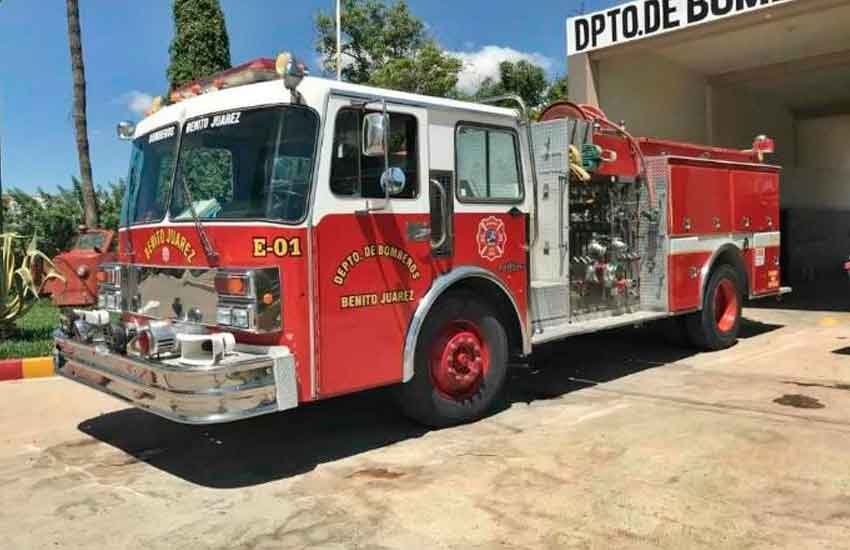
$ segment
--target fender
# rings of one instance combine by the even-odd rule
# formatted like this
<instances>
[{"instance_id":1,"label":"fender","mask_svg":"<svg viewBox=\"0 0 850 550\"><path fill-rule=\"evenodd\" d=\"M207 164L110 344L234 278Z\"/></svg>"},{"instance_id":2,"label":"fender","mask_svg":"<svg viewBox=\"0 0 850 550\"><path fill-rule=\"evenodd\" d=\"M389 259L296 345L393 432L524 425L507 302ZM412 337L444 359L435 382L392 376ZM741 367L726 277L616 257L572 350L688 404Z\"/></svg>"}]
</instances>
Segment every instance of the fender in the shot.
<instances>
[{"instance_id":1,"label":"fender","mask_svg":"<svg viewBox=\"0 0 850 550\"><path fill-rule=\"evenodd\" d=\"M746 286L745 293L750 287L749 275L743 257L743 252L752 245L748 236L744 236L737 235L732 239L716 249L702 268L700 275L700 303L699 310L702 310L702 305L704 301L706 286L708 282L709 275L720 257L725 254L730 253L734 258L735 268L743 273L744 279Z\"/></svg>"},{"instance_id":2,"label":"fender","mask_svg":"<svg viewBox=\"0 0 850 550\"><path fill-rule=\"evenodd\" d=\"M414 376L414 362L416 345L423 324L429 312L440 296L456 283L463 280L479 278L495 284L508 298L513 308L520 326L523 350L524 354L531 354L531 343L527 330L527 323L523 322L524 318L519 309L514 298L506 286L495 274L482 268L466 266L455 269L435 279L430 289L419 303L408 328L403 355L403 382L407 382Z\"/></svg>"}]
</instances>

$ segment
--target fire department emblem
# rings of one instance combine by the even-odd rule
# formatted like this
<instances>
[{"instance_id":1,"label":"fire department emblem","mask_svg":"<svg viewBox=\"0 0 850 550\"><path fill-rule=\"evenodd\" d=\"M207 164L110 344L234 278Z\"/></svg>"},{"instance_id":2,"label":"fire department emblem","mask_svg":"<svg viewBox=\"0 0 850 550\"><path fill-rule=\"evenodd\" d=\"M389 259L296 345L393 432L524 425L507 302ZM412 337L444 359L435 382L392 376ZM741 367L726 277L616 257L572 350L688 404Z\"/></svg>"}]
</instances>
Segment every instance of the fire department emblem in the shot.
<instances>
[{"instance_id":1,"label":"fire department emblem","mask_svg":"<svg viewBox=\"0 0 850 550\"><path fill-rule=\"evenodd\" d=\"M170 259L170 250L168 246L166 246L162 248L162 259L164 263L169 263Z\"/></svg>"},{"instance_id":2,"label":"fire department emblem","mask_svg":"<svg viewBox=\"0 0 850 550\"><path fill-rule=\"evenodd\" d=\"M501 258L504 254L507 237L504 222L498 218L491 216L481 220L478 227L477 240L479 254L483 258L491 262Z\"/></svg>"}]
</instances>

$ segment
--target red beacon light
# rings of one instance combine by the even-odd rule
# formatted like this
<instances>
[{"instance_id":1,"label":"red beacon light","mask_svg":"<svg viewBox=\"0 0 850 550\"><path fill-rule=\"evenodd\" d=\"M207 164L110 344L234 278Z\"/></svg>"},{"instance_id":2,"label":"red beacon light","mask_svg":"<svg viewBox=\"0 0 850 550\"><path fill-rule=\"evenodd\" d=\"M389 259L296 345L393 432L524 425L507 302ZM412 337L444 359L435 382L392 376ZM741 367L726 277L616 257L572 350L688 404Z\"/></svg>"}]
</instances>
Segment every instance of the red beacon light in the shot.
<instances>
[{"instance_id":1,"label":"red beacon light","mask_svg":"<svg viewBox=\"0 0 850 550\"><path fill-rule=\"evenodd\" d=\"M259 58L207 77L186 83L172 91L169 97L170 103L177 103L183 100L219 90L278 79L282 79L286 88L294 92L303 78L308 72L306 66L289 53L285 52L279 55L277 59ZM164 106L164 100L160 97L156 97L146 116L152 115Z\"/></svg>"},{"instance_id":2,"label":"red beacon light","mask_svg":"<svg viewBox=\"0 0 850 550\"><path fill-rule=\"evenodd\" d=\"M259 58L204 78L187 83L175 89L171 94L170 98L172 103L200 95L228 88L278 79L279 76L275 68L275 60L267 58Z\"/></svg>"}]
</instances>

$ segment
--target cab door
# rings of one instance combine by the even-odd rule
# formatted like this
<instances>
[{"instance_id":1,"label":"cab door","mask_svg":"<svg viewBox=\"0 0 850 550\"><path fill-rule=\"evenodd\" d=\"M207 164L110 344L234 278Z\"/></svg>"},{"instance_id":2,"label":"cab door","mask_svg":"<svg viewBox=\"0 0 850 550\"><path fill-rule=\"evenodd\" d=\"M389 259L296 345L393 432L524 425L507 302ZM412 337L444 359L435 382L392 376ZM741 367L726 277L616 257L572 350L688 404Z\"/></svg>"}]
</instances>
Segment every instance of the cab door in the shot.
<instances>
[{"instance_id":1,"label":"cab door","mask_svg":"<svg viewBox=\"0 0 850 550\"><path fill-rule=\"evenodd\" d=\"M403 172L404 186L387 200L380 180L385 170L383 157L367 157L363 151L363 128L366 115L383 110L381 102L365 103L366 99L332 96L328 101L319 175L313 212L314 236L314 284L318 302L314 317L317 339L315 397L326 397L402 381L402 360L406 331L418 302L428 290L436 272L435 257L432 253L428 141L428 113L425 109L387 102L386 108L389 115L389 166Z\"/></svg>"}]
</instances>

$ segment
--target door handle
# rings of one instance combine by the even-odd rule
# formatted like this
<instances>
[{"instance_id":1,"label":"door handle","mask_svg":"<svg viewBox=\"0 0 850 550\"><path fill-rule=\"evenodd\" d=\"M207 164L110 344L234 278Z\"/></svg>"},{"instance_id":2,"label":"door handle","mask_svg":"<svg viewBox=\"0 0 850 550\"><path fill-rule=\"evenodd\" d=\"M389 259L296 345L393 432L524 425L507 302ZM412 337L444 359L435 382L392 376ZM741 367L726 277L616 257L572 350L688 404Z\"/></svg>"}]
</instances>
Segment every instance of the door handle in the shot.
<instances>
[{"instance_id":1,"label":"door handle","mask_svg":"<svg viewBox=\"0 0 850 550\"><path fill-rule=\"evenodd\" d=\"M440 214L442 219L442 234L440 238L437 242L431 241L432 248L439 249L445 245L448 237L448 205L446 187L436 179L431 179L430 183L439 189L441 200L441 210Z\"/></svg>"}]
</instances>

